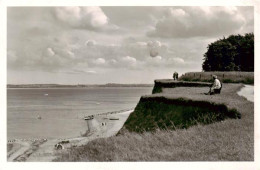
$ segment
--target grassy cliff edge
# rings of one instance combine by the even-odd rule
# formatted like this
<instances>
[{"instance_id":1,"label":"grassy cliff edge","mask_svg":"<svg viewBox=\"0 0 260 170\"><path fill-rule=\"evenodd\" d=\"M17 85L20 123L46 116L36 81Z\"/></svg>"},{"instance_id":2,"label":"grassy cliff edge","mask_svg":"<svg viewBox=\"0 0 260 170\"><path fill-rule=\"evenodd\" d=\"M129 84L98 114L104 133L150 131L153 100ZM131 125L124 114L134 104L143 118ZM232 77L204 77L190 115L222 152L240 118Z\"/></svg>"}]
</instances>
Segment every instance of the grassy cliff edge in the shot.
<instances>
[{"instance_id":1,"label":"grassy cliff edge","mask_svg":"<svg viewBox=\"0 0 260 170\"><path fill-rule=\"evenodd\" d=\"M131 132L137 132L154 131L159 128L160 129L171 129L175 130L177 128L187 128L193 125L202 124L209 124L217 121L221 121L227 118L241 118L241 114L235 109L228 109L225 104L217 104L213 102L207 101L200 101L192 100L184 98L168 98L163 96L149 97L143 96L140 100L134 111L127 120L124 125L124 129L125 129Z\"/></svg>"},{"instance_id":2,"label":"grassy cliff edge","mask_svg":"<svg viewBox=\"0 0 260 170\"><path fill-rule=\"evenodd\" d=\"M63 154L54 161L254 161L254 103L248 101L243 97L240 96L236 93L244 86L241 84L224 84L221 94L210 96L201 94L207 91L209 87L189 87L167 88L162 88L160 93L144 96L140 100L134 112L130 115L123 128L118 135L112 137L99 139L92 141L85 145L74 148Z\"/></svg>"}]
</instances>

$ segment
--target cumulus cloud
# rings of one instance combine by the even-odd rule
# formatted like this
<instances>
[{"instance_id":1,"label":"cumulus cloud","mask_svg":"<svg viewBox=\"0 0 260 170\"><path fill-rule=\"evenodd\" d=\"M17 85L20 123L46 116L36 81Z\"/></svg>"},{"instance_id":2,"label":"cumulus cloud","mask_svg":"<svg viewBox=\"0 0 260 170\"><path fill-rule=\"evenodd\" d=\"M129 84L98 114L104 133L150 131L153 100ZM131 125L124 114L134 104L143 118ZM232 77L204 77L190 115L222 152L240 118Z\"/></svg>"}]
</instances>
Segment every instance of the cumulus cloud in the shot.
<instances>
[{"instance_id":1,"label":"cumulus cloud","mask_svg":"<svg viewBox=\"0 0 260 170\"><path fill-rule=\"evenodd\" d=\"M107 61L103 58L99 58L95 60L94 61L93 63L97 65L104 65L106 62Z\"/></svg>"},{"instance_id":2,"label":"cumulus cloud","mask_svg":"<svg viewBox=\"0 0 260 170\"><path fill-rule=\"evenodd\" d=\"M73 68L72 73L79 74L97 74L97 72L93 70L84 70L74 69Z\"/></svg>"},{"instance_id":3,"label":"cumulus cloud","mask_svg":"<svg viewBox=\"0 0 260 170\"><path fill-rule=\"evenodd\" d=\"M156 55L155 60L158 61L162 60L162 57L161 56L157 56Z\"/></svg>"},{"instance_id":4,"label":"cumulus cloud","mask_svg":"<svg viewBox=\"0 0 260 170\"><path fill-rule=\"evenodd\" d=\"M86 73L93 74L97 74L97 72L92 70L88 70L90 71L86 71Z\"/></svg>"},{"instance_id":5,"label":"cumulus cloud","mask_svg":"<svg viewBox=\"0 0 260 170\"><path fill-rule=\"evenodd\" d=\"M112 59L108 62L112 65L116 65L118 62L116 59Z\"/></svg>"},{"instance_id":6,"label":"cumulus cloud","mask_svg":"<svg viewBox=\"0 0 260 170\"><path fill-rule=\"evenodd\" d=\"M55 52L51 49L53 48L47 48L46 51L47 56L49 56L50 57L55 55Z\"/></svg>"},{"instance_id":7,"label":"cumulus cloud","mask_svg":"<svg viewBox=\"0 0 260 170\"><path fill-rule=\"evenodd\" d=\"M154 66L158 67L163 66L161 67L165 66L164 61L166 60L162 60L164 59L160 56L155 56L157 57L146 57L144 63L143 64L149 67L154 67Z\"/></svg>"},{"instance_id":8,"label":"cumulus cloud","mask_svg":"<svg viewBox=\"0 0 260 170\"><path fill-rule=\"evenodd\" d=\"M155 57L159 55L159 53L164 51L167 50L167 46L161 44L161 42L156 40L157 41L151 41L147 42L147 46L149 50L150 55L151 57Z\"/></svg>"},{"instance_id":9,"label":"cumulus cloud","mask_svg":"<svg viewBox=\"0 0 260 170\"><path fill-rule=\"evenodd\" d=\"M165 14L162 18L158 20L153 31L148 32L147 35L152 37L179 38L184 38L200 36L206 37L211 36L221 36L234 33L240 31L247 22L248 19L245 17L237 7L186 7L182 8L169 8L165 10Z\"/></svg>"},{"instance_id":10,"label":"cumulus cloud","mask_svg":"<svg viewBox=\"0 0 260 170\"><path fill-rule=\"evenodd\" d=\"M146 46L148 44L145 42L136 42L137 45L142 46Z\"/></svg>"},{"instance_id":11,"label":"cumulus cloud","mask_svg":"<svg viewBox=\"0 0 260 170\"><path fill-rule=\"evenodd\" d=\"M95 46L96 45L96 41L94 40L89 40L85 42L85 45L88 46Z\"/></svg>"},{"instance_id":12,"label":"cumulus cloud","mask_svg":"<svg viewBox=\"0 0 260 170\"><path fill-rule=\"evenodd\" d=\"M238 31L238 33L242 34L254 29L253 7L139 7L58 7L9 7L7 17L7 48L8 70L29 71L39 71L53 73L65 72L69 74L87 74L89 75L102 72L109 75L109 71L117 72L117 69L127 69L133 71L154 69L159 72L175 68L179 68L184 70L188 67L195 68L200 70L202 59L208 44L227 33L234 34ZM109 31L110 27L112 29L120 29L120 31ZM204 36L203 39L196 36Z\"/></svg>"},{"instance_id":13,"label":"cumulus cloud","mask_svg":"<svg viewBox=\"0 0 260 170\"><path fill-rule=\"evenodd\" d=\"M108 24L108 18L104 13L100 7L57 7L59 8L55 8L55 12L54 13L58 21L60 21L65 24L72 27L86 29L98 29Z\"/></svg>"},{"instance_id":14,"label":"cumulus cloud","mask_svg":"<svg viewBox=\"0 0 260 170\"><path fill-rule=\"evenodd\" d=\"M134 57L126 56L127 57L123 57L122 60L123 62L131 64L131 65L136 63L136 59Z\"/></svg>"},{"instance_id":15,"label":"cumulus cloud","mask_svg":"<svg viewBox=\"0 0 260 170\"><path fill-rule=\"evenodd\" d=\"M184 59L176 57L177 58L171 58L168 60L178 64L182 64L185 63Z\"/></svg>"}]
</instances>

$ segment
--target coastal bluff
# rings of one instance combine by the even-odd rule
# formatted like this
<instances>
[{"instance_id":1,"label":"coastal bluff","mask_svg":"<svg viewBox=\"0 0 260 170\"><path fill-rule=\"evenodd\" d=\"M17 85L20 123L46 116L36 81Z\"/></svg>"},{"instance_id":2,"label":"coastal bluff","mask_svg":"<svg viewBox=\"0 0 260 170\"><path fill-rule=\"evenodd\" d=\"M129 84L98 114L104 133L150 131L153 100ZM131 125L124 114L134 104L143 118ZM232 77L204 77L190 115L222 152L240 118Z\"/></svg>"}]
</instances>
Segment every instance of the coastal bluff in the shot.
<instances>
[{"instance_id":1,"label":"coastal bluff","mask_svg":"<svg viewBox=\"0 0 260 170\"><path fill-rule=\"evenodd\" d=\"M248 116L247 110L239 106L244 105L250 112L251 117L253 113L253 104L247 101L236 93L244 86L241 84L228 84L224 83L221 94L213 95L205 95L204 93L208 92L211 83L207 82L199 82L177 81L170 79L155 80L154 88L151 95L142 96L134 111L130 115L120 132L122 132L126 129L130 131L138 132L153 131L157 129L180 129L187 128L194 125L201 124L210 124L216 122L222 121L228 118L237 119L241 119L241 117Z\"/></svg>"}]
</instances>

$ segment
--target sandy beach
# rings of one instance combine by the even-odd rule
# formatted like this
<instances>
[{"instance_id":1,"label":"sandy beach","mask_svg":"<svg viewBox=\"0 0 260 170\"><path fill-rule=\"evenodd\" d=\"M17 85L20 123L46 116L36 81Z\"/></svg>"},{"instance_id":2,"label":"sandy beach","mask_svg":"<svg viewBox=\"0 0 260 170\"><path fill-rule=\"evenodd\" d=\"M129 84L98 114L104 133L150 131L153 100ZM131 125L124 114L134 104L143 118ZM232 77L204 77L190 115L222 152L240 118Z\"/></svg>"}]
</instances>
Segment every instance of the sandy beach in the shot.
<instances>
[{"instance_id":1,"label":"sandy beach","mask_svg":"<svg viewBox=\"0 0 260 170\"><path fill-rule=\"evenodd\" d=\"M87 143L92 140L99 138L104 138L112 136L116 134L122 127L129 115L133 110L123 111L125 112L113 113L108 113L95 115L93 120L87 120L89 128L84 137L80 137L63 139L53 139L49 140L45 139L29 139L31 140L16 139L8 142L8 144L12 146L7 153L7 161L12 162L20 161L37 162L47 162L51 161L56 158L57 153L64 152L68 149L72 147L76 147ZM58 144L59 142L63 142L62 147L64 148L59 150L55 148L55 144Z\"/></svg>"}]
</instances>

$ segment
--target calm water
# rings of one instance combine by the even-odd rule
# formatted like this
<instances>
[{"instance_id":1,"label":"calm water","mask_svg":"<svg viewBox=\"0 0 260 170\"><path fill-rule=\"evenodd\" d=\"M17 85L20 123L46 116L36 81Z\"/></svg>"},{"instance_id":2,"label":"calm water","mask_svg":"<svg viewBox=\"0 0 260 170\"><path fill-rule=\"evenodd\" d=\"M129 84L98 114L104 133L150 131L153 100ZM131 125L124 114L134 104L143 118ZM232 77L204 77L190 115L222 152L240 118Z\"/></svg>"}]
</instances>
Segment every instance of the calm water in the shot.
<instances>
[{"instance_id":1,"label":"calm water","mask_svg":"<svg viewBox=\"0 0 260 170\"><path fill-rule=\"evenodd\" d=\"M15 139L50 138L66 138L79 136L87 130L87 124L82 118L86 115L97 114L111 111L115 111L125 109L129 109L135 107L140 98L141 95L147 94L151 94L152 87L108 87L104 88L98 87L93 88L63 88L29 89L7 89L7 134L8 139ZM36 119L40 115L42 119Z\"/></svg>"}]
</instances>

